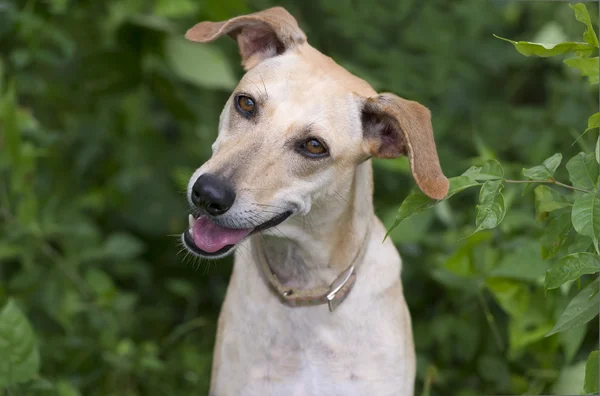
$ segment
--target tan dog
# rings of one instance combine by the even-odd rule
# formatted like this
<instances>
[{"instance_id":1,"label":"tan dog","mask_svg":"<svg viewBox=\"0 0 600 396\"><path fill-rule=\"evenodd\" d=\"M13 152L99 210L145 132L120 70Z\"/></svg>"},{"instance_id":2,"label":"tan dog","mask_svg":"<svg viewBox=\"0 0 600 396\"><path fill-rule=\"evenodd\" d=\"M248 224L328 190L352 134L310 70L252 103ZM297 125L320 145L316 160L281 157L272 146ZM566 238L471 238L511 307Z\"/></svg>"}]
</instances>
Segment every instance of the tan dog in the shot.
<instances>
[{"instance_id":1,"label":"tan dog","mask_svg":"<svg viewBox=\"0 0 600 396\"><path fill-rule=\"evenodd\" d=\"M441 199L448 193L448 182L439 165L429 113L423 105L388 94L378 95L371 87L310 46L294 18L281 7L216 23L202 22L190 29L185 37L194 42L209 43L225 33L237 41L246 73L226 104L220 118L219 132L211 158L192 175L188 192L192 204L198 209L182 239L189 250L203 257L222 257L237 248L234 268L220 317L212 371L211 394L218 396L257 395L413 395L415 372L415 358L410 319L400 280L401 260L392 242L384 241L385 228L374 214L372 199L373 181L370 157L391 158L408 154L414 177L420 189L432 198Z\"/></svg>"}]
</instances>

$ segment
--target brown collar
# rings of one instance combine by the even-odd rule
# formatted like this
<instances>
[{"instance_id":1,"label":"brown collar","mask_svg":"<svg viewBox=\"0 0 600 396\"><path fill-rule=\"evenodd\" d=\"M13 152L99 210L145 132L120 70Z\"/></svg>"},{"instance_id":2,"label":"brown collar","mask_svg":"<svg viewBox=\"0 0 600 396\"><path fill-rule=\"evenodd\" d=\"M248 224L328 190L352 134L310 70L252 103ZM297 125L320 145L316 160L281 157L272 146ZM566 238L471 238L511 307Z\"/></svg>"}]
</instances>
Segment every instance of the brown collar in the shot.
<instances>
[{"instance_id":1,"label":"brown collar","mask_svg":"<svg viewBox=\"0 0 600 396\"><path fill-rule=\"evenodd\" d=\"M257 235L253 238L254 246L254 250L257 256L261 272L283 303L291 307L320 305L327 303L330 311L333 312L345 299L354 286L356 279L356 264L360 262L366 252L365 247L370 235L370 227L369 227L354 259L350 265L333 281L329 287L322 287L302 290L284 286L279 280L274 272L272 271L264 252L262 237Z\"/></svg>"}]
</instances>

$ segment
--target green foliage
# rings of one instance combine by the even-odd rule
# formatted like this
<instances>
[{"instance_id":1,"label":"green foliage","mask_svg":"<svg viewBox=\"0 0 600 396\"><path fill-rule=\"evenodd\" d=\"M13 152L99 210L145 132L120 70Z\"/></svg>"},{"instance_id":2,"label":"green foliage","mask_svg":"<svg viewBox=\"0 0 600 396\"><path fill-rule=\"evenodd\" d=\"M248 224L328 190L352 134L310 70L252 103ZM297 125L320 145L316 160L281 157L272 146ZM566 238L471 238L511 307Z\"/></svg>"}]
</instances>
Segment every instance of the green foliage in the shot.
<instances>
[{"instance_id":1,"label":"green foliage","mask_svg":"<svg viewBox=\"0 0 600 396\"><path fill-rule=\"evenodd\" d=\"M468 176L475 180L483 181L490 180L495 180L502 179L504 175L504 171L502 167L498 161L494 160L489 160L484 163L482 167L473 166L464 172L462 176Z\"/></svg>"},{"instance_id":2,"label":"green foliage","mask_svg":"<svg viewBox=\"0 0 600 396\"><path fill-rule=\"evenodd\" d=\"M40 358L36 343L36 338L30 325L27 319L12 300L10 299L0 311L0 356L2 356L0 363L0 387L5 387L22 382L30 380L38 373L40 364Z\"/></svg>"},{"instance_id":3,"label":"green foliage","mask_svg":"<svg viewBox=\"0 0 600 396\"><path fill-rule=\"evenodd\" d=\"M231 90L236 86L235 78L229 64L217 50L207 45L199 45L188 41L180 37L171 37L165 41L165 51L167 60L171 65L174 71L183 79L201 87ZM200 69L197 65L206 65Z\"/></svg>"},{"instance_id":4,"label":"green foliage","mask_svg":"<svg viewBox=\"0 0 600 396\"><path fill-rule=\"evenodd\" d=\"M585 190L590 191L594 190L598 184L598 177L600 173L600 166L595 160L594 154L586 153L579 153L569 161L566 166L569 173L569 178L574 187Z\"/></svg>"},{"instance_id":5,"label":"green foliage","mask_svg":"<svg viewBox=\"0 0 600 396\"><path fill-rule=\"evenodd\" d=\"M541 244L541 256L545 259L550 259L555 257L562 249L569 238L572 229L571 216L570 212L560 211L556 215L552 216L548 222L545 232L542 235L540 240Z\"/></svg>"},{"instance_id":6,"label":"green foliage","mask_svg":"<svg viewBox=\"0 0 600 396\"><path fill-rule=\"evenodd\" d=\"M569 4L569 7L574 10L576 19L586 25L586 29L583 35L584 40L589 44L597 48L598 48L599 44L597 36L592 25L590 16L584 4L581 3L574 5Z\"/></svg>"},{"instance_id":7,"label":"green foliage","mask_svg":"<svg viewBox=\"0 0 600 396\"><path fill-rule=\"evenodd\" d=\"M434 206L440 202L430 198L418 189L414 188L410 193L406 199L402 203L397 213L393 223L386 235L386 238L393 229L406 219L427 209ZM454 195L473 186L481 185L474 179L467 175L449 178L449 190L447 195L444 199L448 199Z\"/></svg>"},{"instance_id":8,"label":"green foliage","mask_svg":"<svg viewBox=\"0 0 600 396\"><path fill-rule=\"evenodd\" d=\"M599 381L600 383L599 375L600 371L599 364L599 351L595 351L591 352L587 361L585 376L584 389L585 393L596 394L599 392Z\"/></svg>"},{"instance_id":9,"label":"green foliage","mask_svg":"<svg viewBox=\"0 0 600 396\"><path fill-rule=\"evenodd\" d=\"M576 253L565 256L560 259L553 268L546 273L545 284L546 289L553 289L558 287L568 281L576 280L586 274L592 274L600 272L600 256L595 254L583 252L585 253Z\"/></svg>"},{"instance_id":10,"label":"green foliage","mask_svg":"<svg viewBox=\"0 0 600 396\"><path fill-rule=\"evenodd\" d=\"M598 112L589 117L588 122L588 127L584 132L584 133L590 130L598 128L600 124L600 112ZM600 161L596 161L599 162L600 164Z\"/></svg>"},{"instance_id":11,"label":"green foliage","mask_svg":"<svg viewBox=\"0 0 600 396\"><path fill-rule=\"evenodd\" d=\"M495 159L485 161L482 166L472 166L462 174L467 188L481 185L475 220L476 232L498 227L507 215L507 210L514 198L507 204L503 192L506 184L529 183L544 183L534 188L534 202L537 222L548 223L539 236L541 251L537 258L525 257L518 253L507 255L500 265L488 272L484 280L485 286L510 318L509 332L510 354L514 355L527 346L557 333L579 331L576 343L566 341L565 348L571 357L586 331L578 330L598 315L599 307L598 278L588 282L588 276L600 273L600 136L593 152L579 152L565 164L571 185L559 181L556 175L562 162L563 153L556 153L544 160L541 165L521 169L526 180L513 180L506 178L502 165ZM578 56L563 61L567 66L580 70L582 75L588 77L591 84L598 84L598 57L590 57L600 47L585 4L570 5L575 12L576 19L585 24L584 43L568 42L550 45L499 38L512 43L521 54L528 56L551 57L572 52ZM556 319L531 322L537 313L532 312L532 294L523 282L534 281L546 270L544 289L570 290L570 282L587 282L586 286L570 300ZM411 215L412 210L420 211L446 201L450 196L440 202L428 201L414 191L402 204L392 228ZM563 391L572 371L578 366L564 367L553 389ZM473 271L462 259L451 266L445 266L457 275L467 276ZM588 118L586 132L598 128L598 112ZM587 362L586 373L594 371L597 391L597 360ZM586 379L585 391L592 388L590 379ZM560 258L550 267L545 260Z\"/></svg>"},{"instance_id":12,"label":"green foliage","mask_svg":"<svg viewBox=\"0 0 600 396\"><path fill-rule=\"evenodd\" d=\"M0 2L0 312L16 310L34 332L17 332L10 348L20 354L29 348L12 348L28 339L39 360L21 354L18 362L29 362L6 389L12 395L195 395L207 393L217 316L231 269L230 260L214 264L191 263L178 254L177 236L186 226L187 207L183 191L192 171L209 157L222 107L242 72L236 45L226 38L205 46L183 42L183 31L202 20L219 20L279 4L295 14L310 43L376 87L420 102L431 109L440 161L450 180L450 194L437 202L414 190L407 159L375 161L375 207L402 255L404 292L411 311L417 355L417 394L447 395L579 393L584 388L593 391L594 358L588 357L597 347L598 328L582 322L594 313L580 293L592 291L597 275L592 237L579 234L572 220L573 205L586 194L563 185L597 192L599 159L597 88L581 77L598 56L592 28L598 5L575 5L576 19L561 2L424 1L276 1L107 0L100 2L41 1ZM567 43L515 44L517 50L544 55L561 52L573 60L524 58L493 34ZM577 327L545 337L567 313ZM472 235L478 213L491 226ZM587 214L582 229L595 231L594 215ZM519 175L523 168L540 170L539 178ZM6 360L0 359L0 374L5 381ZM573 300L587 315L575 315ZM1 317L0 329L13 322ZM398 200L411 191L398 209Z\"/></svg>"},{"instance_id":13,"label":"green foliage","mask_svg":"<svg viewBox=\"0 0 600 396\"><path fill-rule=\"evenodd\" d=\"M565 196L561 194L556 190L545 185L540 185L534 189L535 197L535 206L537 215L541 218L547 213L566 207L572 206L572 205Z\"/></svg>"},{"instance_id":14,"label":"green foliage","mask_svg":"<svg viewBox=\"0 0 600 396\"><path fill-rule=\"evenodd\" d=\"M522 172L524 176L532 180L544 180L553 179L554 174L562 161L562 154L556 153L551 157L545 160L542 165L538 165L528 169L523 169Z\"/></svg>"},{"instance_id":15,"label":"green foliage","mask_svg":"<svg viewBox=\"0 0 600 396\"><path fill-rule=\"evenodd\" d=\"M495 37L512 43L519 52L524 55L527 56L535 55L541 57L551 57L572 52L582 56L591 54L595 48L594 46L586 43L572 42L562 43L554 45L552 44L543 44L524 41L514 41L494 35Z\"/></svg>"},{"instance_id":16,"label":"green foliage","mask_svg":"<svg viewBox=\"0 0 600 396\"><path fill-rule=\"evenodd\" d=\"M476 228L475 232L487 229L491 229L496 227L503 221L506 211L504 197L502 191L504 184L502 180L487 180L481 188L479 198L479 205L477 205Z\"/></svg>"},{"instance_id":17,"label":"green foliage","mask_svg":"<svg viewBox=\"0 0 600 396\"><path fill-rule=\"evenodd\" d=\"M591 58L580 58L573 58L564 60L564 63L573 68L579 69L582 75L589 77L589 84L598 84L599 80L599 57Z\"/></svg>"},{"instance_id":18,"label":"green foliage","mask_svg":"<svg viewBox=\"0 0 600 396\"><path fill-rule=\"evenodd\" d=\"M583 195L575 200L572 211L572 221L574 229L580 234L582 235L591 237L597 250L599 249L598 244L600 233L600 194L597 192L591 192Z\"/></svg>"},{"instance_id":19,"label":"green foliage","mask_svg":"<svg viewBox=\"0 0 600 396\"><path fill-rule=\"evenodd\" d=\"M560 332L568 330L585 324L598 315L598 304L600 303L599 284L598 278L596 279L577 294L570 302L557 321L557 322L547 335L551 335Z\"/></svg>"}]
</instances>

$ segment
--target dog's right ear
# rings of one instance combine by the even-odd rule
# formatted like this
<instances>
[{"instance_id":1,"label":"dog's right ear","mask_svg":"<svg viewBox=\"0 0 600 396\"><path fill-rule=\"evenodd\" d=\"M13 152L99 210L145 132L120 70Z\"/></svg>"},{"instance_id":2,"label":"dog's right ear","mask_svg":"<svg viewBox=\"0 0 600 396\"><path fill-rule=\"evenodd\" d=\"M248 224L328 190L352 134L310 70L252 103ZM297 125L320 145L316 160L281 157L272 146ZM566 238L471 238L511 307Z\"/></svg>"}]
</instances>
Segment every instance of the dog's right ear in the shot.
<instances>
[{"instance_id":1,"label":"dog's right ear","mask_svg":"<svg viewBox=\"0 0 600 396\"><path fill-rule=\"evenodd\" d=\"M294 17L281 7L275 7L260 12L236 17L223 22L200 22L186 32L185 37L191 41L203 43L211 42L225 33L237 41L242 58L242 64L245 70L249 70L263 60L283 53L287 50L306 42L306 35L299 27Z\"/></svg>"}]
</instances>

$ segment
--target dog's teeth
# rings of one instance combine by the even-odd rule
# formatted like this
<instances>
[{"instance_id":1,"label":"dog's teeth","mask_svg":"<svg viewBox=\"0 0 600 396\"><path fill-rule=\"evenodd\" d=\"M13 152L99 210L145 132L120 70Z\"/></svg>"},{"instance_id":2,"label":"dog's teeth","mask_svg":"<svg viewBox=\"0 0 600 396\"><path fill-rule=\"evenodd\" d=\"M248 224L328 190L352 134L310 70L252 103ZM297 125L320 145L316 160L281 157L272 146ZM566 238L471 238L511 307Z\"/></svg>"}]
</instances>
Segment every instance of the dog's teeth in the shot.
<instances>
[{"instance_id":1,"label":"dog's teeth","mask_svg":"<svg viewBox=\"0 0 600 396\"><path fill-rule=\"evenodd\" d=\"M192 214L189 214L188 219L190 229L191 228L193 228L195 221L195 220Z\"/></svg>"}]
</instances>

